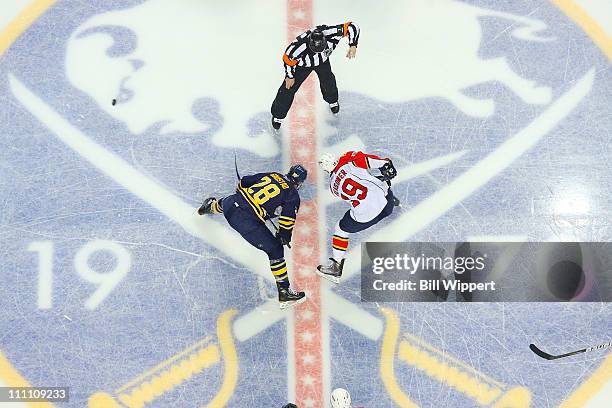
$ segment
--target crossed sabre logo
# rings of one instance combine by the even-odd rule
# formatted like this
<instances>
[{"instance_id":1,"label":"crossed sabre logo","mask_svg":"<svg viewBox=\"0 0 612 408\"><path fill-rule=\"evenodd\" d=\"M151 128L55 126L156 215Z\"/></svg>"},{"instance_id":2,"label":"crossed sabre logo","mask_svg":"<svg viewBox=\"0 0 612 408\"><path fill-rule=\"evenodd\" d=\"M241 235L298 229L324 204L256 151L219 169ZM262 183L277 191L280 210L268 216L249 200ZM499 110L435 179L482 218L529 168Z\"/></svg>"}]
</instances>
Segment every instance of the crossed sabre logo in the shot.
<instances>
[{"instance_id":1,"label":"crossed sabre logo","mask_svg":"<svg viewBox=\"0 0 612 408\"><path fill-rule=\"evenodd\" d=\"M425 375L452 388L471 399L481 406L489 406L493 408L529 408L531 401L531 395L528 389L524 387L515 387L511 388L489 377L448 353L438 350L414 335L405 333L401 341L399 336L400 328L400 319L392 309L380 308L386 320L386 326L381 353L380 374L386 389L396 403L402 408L414 408L419 407L401 389L395 376L394 363L396 357L401 361L413 367Z\"/></svg>"},{"instance_id":2,"label":"crossed sabre logo","mask_svg":"<svg viewBox=\"0 0 612 408\"><path fill-rule=\"evenodd\" d=\"M90 396L88 403L88 408L141 408L186 382L205 370L213 367L224 359L224 377L221 387L216 395L205 407L210 408L219 408L224 407L232 395L237 383L238 373L238 359L231 331L231 320L239 311L232 309L221 314L217 321L217 343L213 342L212 336L208 336L122 386L111 394L103 392L97 392Z\"/></svg>"},{"instance_id":3,"label":"crossed sabre logo","mask_svg":"<svg viewBox=\"0 0 612 408\"><path fill-rule=\"evenodd\" d=\"M94 142L62 117L13 75L9 73L9 84L14 96L30 113L46 126L62 141L103 173L180 225L185 231L226 255L228 260L242 266L271 282L266 263L255 249L242 242L233 232L214 221L193 215L193 208L155 181L148 178L122 159ZM488 182L539 141L574 110L591 89L596 74L591 70L544 110L541 115L460 176L371 236L370 240L405 240L427 226ZM383 334L383 321L331 291L326 287L322 287L329 309L328 316L350 327L374 341L378 341ZM267 302L242 316L233 323L234 338L244 342L287 316L273 310L274 300ZM400 359L413 365L418 369L425 368L429 352L417 349L405 339L400 345ZM434 168L439 164L447 163L461 157L460 153L401 169L398 173L406 175L399 182L421 175L426 167ZM219 358L213 347L194 352L189 358L194 358L197 367L204 369ZM141 402L152 396L150 388L143 390L133 383L134 389L122 387L118 391L118 398L132 396L136 390ZM347 280L359 270L358 249L353 249L348 257L346 275ZM155 384L163 384L173 366L169 359L159 366L158 370L150 375L164 377ZM231 252L225 250L219 243L231 241L237 243ZM411 401L393 398L401 407L415 407ZM499 408L505 397L514 395L509 390L494 406ZM386 384L393 375L385 374L382 378ZM183 373L183 377L172 377L185 380L192 378ZM99 394L101 399L109 395ZM489 395L496 395L492 390Z\"/></svg>"}]
</instances>

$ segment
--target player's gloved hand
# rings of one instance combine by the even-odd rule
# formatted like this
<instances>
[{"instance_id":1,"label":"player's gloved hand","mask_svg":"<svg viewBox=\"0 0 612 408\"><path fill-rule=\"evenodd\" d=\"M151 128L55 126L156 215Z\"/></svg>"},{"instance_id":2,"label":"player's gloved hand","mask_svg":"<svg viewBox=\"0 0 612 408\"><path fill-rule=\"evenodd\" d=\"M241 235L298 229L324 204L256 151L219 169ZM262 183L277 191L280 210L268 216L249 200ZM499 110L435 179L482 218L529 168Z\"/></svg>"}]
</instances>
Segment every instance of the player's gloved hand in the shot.
<instances>
[{"instance_id":1,"label":"player's gloved hand","mask_svg":"<svg viewBox=\"0 0 612 408\"><path fill-rule=\"evenodd\" d=\"M289 248L291 248L290 241L290 239L289 239L281 234L282 233L277 233L276 236L276 238L280 241L281 245L286 246Z\"/></svg>"},{"instance_id":2,"label":"player's gloved hand","mask_svg":"<svg viewBox=\"0 0 612 408\"><path fill-rule=\"evenodd\" d=\"M383 165L380 169L380 171L383 177L384 177L384 181L387 181L392 179L397 176L397 171L394 166L391 160L388 161L388 162Z\"/></svg>"}]
</instances>

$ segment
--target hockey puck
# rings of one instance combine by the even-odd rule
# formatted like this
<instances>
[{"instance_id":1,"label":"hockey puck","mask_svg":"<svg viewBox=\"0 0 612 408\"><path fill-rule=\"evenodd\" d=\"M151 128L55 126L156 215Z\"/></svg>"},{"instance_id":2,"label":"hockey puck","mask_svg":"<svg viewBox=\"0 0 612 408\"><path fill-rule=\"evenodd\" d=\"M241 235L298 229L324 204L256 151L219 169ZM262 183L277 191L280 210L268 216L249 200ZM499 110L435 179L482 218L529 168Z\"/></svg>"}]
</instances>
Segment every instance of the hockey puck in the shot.
<instances>
[{"instance_id":1,"label":"hockey puck","mask_svg":"<svg viewBox=\"0 0 612 408\"><path fill-rule=\"evenodd\" d=\"M115 106L117 101L115 100L117 99L112 99L112 105Z\"/></svg>"}]
</instances>

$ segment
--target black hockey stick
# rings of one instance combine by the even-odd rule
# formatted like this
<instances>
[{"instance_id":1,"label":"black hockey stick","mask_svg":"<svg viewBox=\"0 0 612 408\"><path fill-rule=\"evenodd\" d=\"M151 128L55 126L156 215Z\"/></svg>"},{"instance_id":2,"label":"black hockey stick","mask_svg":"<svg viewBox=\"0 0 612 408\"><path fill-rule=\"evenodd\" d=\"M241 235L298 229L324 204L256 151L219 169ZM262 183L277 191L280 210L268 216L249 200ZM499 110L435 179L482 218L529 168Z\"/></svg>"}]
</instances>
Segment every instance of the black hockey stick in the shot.
<instances>
[{"instance_id":1,"label":"black hockey stick","mask_svg":"<svg viewBox=\"0 0 612 408\"><path fill-rule=\"evenodd\" d=\"M612 342L607 343L579 350L564 354L558 355L552 355L547 353L543 351L533 344L530 344L529 347L536 355L547 360L552 360L566 357L578 354L606 348L612 346Z\"/></svg>"},{"instance_id":2,"label":"black hockey stick","mask_svg":"<svg viewBox=\"0 0 612 408\"><path fill-rule=\"evenodd\" d=\"M241 179L241 177L240 177L237 165L237 155L235 149L234 152L235 166L235 170L238 181L242 180Z\"/></svg>"}]
</instances>

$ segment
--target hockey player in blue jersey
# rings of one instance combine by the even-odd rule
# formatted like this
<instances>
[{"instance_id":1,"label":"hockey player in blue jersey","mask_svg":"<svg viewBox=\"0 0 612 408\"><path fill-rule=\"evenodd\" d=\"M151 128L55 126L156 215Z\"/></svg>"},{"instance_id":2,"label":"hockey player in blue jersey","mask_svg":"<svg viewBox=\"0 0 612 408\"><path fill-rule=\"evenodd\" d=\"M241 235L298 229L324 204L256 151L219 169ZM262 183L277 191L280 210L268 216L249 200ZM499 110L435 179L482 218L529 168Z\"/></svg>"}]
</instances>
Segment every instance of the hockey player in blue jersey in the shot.
<instances>
[{"instance_id":1,"label":"hockey player in blue jersey","mask_svg":"<svg viewBox=\"0 0 612 408\"><path fill-rule=\"evenodd\" d=\"M213 197L207 198L198 210L199 215L212 214L223 214L230 225L236 231L248 242L255 247L265 252L269 257L271 271L275 278L277 284L280 307L283 309L305 300L305 293L293 290L290 286L284 254L284 245L290 246L292 233L300 203L299 188L306 179L308 171L302 166L298 164L291 167L286 175L274 172L259 173L242 177L236 189L236 193L221 199L217 199ZM272 234L266 225L266 221L278 215L278 228L276 234Z\"/></svg>"}]
</instances>

